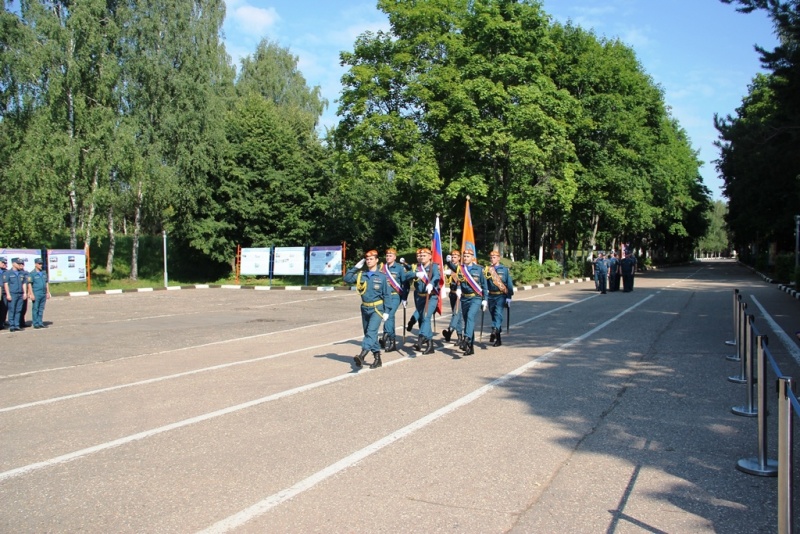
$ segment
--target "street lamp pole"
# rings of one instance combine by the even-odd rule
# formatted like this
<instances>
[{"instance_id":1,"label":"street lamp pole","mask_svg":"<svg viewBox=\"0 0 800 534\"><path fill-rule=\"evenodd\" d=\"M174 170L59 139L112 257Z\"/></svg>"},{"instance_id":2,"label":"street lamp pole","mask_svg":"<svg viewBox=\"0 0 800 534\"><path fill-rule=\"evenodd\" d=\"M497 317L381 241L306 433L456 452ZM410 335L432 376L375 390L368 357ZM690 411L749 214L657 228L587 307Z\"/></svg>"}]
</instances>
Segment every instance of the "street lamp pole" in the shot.
<instances>
[{"instance_id":1,"label":"street lamp pole","mask_svg":"<svg viewBox=\"0 0 800 534\"><path fill-rule=\"evenodd\" d=\"M797 270L800 265L800 215L795 215L795 270Z\"/></svg>"}]
</instances>

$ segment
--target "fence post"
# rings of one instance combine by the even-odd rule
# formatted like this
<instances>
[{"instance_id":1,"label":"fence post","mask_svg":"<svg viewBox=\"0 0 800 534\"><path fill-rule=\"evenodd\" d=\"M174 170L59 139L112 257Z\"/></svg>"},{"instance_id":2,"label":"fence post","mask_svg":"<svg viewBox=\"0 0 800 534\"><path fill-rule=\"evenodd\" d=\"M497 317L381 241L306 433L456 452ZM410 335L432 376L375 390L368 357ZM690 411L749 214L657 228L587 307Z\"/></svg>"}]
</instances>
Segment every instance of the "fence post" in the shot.
<instances>
[{"instance_id":1,"label":"fence post","mask_svg":"<svg viewBox=\"0 0 800 534\"><path fill-rule=\"evenodd\" d=\"M767 459L767 419L768 415L767 402L766 380L762 378L758 380L758 406L757 410L758 420L757 436L758 440L758 454L757 458L742 459L737 462L737 469L748 474L773 477L778 475L778 461ZM767 362L765 348L768 343L767 336L760 335L756 337L758 377L765 377Z\"/></svg>"},{"instance_id":2,"label":"fence post","mask_svg":"<svg viewBox=\"0 0 800 534\"><path fill-rule=\"evenodd\" d=\"M791 377L778 377L778 430L778 463L779 467L778 478L778 533L783 534L791 534L793 530L793 449L793 410L790 395L793 383Z\"/></svg>"},{"instance_id":3,"label":"fence post","mask_svg":"<svg viewBox=\"0 0 800 534\"><path fill-rule=\"evenodd\" d=\"M759 412L756 405L755 386L755 382L753 374L754 367L753 360L753 328L754 316L745 314L744 318L745 326L745 334L742 340L744 344L744 372L747 385L747 403L745 406L733 407L731 410L734 414L743 416L752 417L756 416Z\"/></svg>"},{"instance_id":4,"label":"fence post","mask_svg":"<svg viewBox=\"0 0 800 534\"><path fill-rule=\"evenodd\" d=\"M737 339L738 344L737 349L739 360L741 363L739 375L735 375L728 378L729 381L736 383L747 383L746 372L746 355L748 348L748 344L749 331L746 311L747 307L747 303L740 301L739 306L738 334Z\"/></svg>"},{"instance_id":5,"label":"fence post","mask_svg":"<svg viewBox=\"0 0 800 534\"><path fill-rule=\"evenodd\" d=\"M725 344L731 346L738 346L738 327L739 323L738 308L738 304L741 299L741 296L738 289L735 289L733 295L733 310L732 314L733 320L734 340L726 341ZM727 360L732 361L739 361L738 352L734 352L734 354L726 357Z\"/></svg>"}]
</instances>

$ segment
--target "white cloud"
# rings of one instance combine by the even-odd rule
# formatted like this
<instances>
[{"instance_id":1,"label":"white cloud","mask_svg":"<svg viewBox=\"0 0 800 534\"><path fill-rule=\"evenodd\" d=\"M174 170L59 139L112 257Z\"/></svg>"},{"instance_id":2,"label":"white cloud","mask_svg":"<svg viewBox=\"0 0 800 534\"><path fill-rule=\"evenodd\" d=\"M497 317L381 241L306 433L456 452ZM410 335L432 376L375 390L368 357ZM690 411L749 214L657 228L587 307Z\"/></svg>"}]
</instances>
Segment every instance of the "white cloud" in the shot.
<instances>
[{"instance_id":1,"label":"white cloud","mask_svg":"<svg viewBox=\"0 0 800 534\"><path fill-rule=\"evenodd\" d=\"M281 19L274 8L259 8L247 4L243 4L235 7L228 15L231 19L231 22L242 32L252 36L261 36Z\"/></svg>"}]
</instances>

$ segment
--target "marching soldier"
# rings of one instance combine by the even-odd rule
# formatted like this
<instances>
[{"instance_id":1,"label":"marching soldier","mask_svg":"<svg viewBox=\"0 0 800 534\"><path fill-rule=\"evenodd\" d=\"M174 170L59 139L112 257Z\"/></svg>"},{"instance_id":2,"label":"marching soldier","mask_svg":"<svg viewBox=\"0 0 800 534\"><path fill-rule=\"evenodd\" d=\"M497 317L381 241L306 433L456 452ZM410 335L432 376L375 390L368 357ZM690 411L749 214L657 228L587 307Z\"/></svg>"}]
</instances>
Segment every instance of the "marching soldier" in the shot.
<instances>
[{"instance_id":1,"label":"marching soldier","mask_svg":"<svg viewBox=\"0 0 800 534\"><path fill-rule=\"evenodd\" d=\"M413 283L415 305L419 319L419 335L417 343L412 347L416 350L425 354L430 354L434 352L432 336L431 320L438 307L438 290L440 278L439 266L432 262L431 250L427 248L422 248L417 251L418 262L405 276L411 280L416 279Z\"/></svg>"},{"instance_id":2,"label":"marching soldier","mask_svg":"<svg viewBox=\"0 0 800 534\"><path fill-rule=\"evenodd\" d=\"M354 284L362 300L361 307L362 325L364 333L361 353L354 358L355 364L358 368L362 367L369 352L373 353L374 360L370 367L374 369L382 366L380 346L377 338L381 321L389 318L385 310L384 302L391 296L391 289L384 274L378 268L378 252L370 249L365 255L355 266L347 271L344 278L345 283ZM367 270L361 270L366 262Z\"/></svg>"},{"instance_id":3,"label":"marching soldier","mask_svg":"<svg viewBox=\"0 0 800 534\"><path fill-rule=\"evenodd\" d=\"M491 265L486 268L485 273L489 292L488 305L491 314L492 322L492 329L490 340L494 346L502 346L501 335L504 309L510 306L511 299L514 291L512 278L509 269L500 263L500 252L494 249L490 254Z\"/></svg>"},{"instance_id":4,"label":"marching soldier","mask_svg":"<svg viewBox=\"0 0 800 534\"><path fill-rule=\"evenodd\" d=\"M396 262L397 255L395 248L388 248L385 253L385 262L380 269L385 276L391 289L391 293L384 303L384 310L388 317L384 323L384 330L379 342L386 352L391 352L397 350L395 318L396 313L400 305L407 297L407 290L403 281L406 271L403 265Z\"/></svg>"},{"instance_id":5,"label":"marching soldier","mask_svg":"<svg viewBox=\"0 0 800 534\"><path fill-rule=\"evenodd\" d=\"M486 299L489 291L483 268L475 262L475 257L472 249L465 249L462 254L464 262L458 275L460 284L461 294L460 302L464 319L464 336L460 347L465 355L474 355L474 333L477 315L480 310L485 311L488 304Z\"/></svg>"},{"instance_id":6,"label":"marching soldier","mask_svg":"<svg viewBox=\"0 0 800 534\"><path fill-rule=\"evenodd\" d=\"M609 269L608 278L609 291L614 292L619 290L620 284L619 270L620 261L617 257L616 251L612 251L607 261Z\"/></svg>"},{"instance_id":7,"label":"marching soldier","mask_svg":"<svg viewBox=\"0 0 800 534\"><path fill-rule=\"evenodd\" d=\"M449 286L449 297L452 313L450 323L448 329L442 331L443 338L449 343L454 332L457 334L457 345L461 345L463 334L463 322L460 304L461 291L458 276L460 270L461 256L460 250L452 250L451 254L446 257L447 266L445 270L446 282Z\"/></svg>"}]
</instances>

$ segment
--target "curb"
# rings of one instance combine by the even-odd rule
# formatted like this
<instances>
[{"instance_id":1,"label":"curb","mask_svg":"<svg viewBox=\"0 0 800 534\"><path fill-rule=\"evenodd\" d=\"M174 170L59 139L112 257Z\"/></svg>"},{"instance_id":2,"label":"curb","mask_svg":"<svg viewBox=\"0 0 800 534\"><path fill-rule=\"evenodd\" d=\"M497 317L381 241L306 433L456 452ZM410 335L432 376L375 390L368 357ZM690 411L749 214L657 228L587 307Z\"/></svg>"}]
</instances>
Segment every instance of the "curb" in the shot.
<instances>
[{"instance_id":1,"label":"curb","mask_svg":"<svg viewBox=\"0 0 800 534\"><path fill-rule=\"evenodd\" d=\"M161 287L154 287L127 289L100 290L71 292L59 294L53 292L52 297L83 297L95 295L113 295L127 293L142 293L160 291L171 291L201 289L237 289L263 291L355 291L355 286L265 286L218 284L196 284L192 285ZM564 280L515 287L515 291L522 291L592 281L593 278L583 278Z\"/></svg>"}]
</instances>

